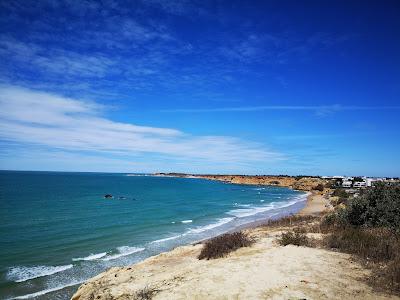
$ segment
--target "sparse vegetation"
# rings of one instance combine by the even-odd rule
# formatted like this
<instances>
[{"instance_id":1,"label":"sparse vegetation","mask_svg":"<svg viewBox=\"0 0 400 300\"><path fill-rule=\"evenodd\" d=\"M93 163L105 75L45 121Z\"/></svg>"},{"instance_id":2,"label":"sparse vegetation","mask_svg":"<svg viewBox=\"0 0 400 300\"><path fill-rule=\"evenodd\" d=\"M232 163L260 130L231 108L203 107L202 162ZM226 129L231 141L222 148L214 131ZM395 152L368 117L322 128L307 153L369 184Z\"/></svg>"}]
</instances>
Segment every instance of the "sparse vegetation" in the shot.
<instances>
[{"instance_id":1,"label":"sparse vegetation","mask_svg":"<svg viewBox=\"0 0 400 300\"><path fill-rule=\"evenodd\" d=\"M299 229L296 229L282 233L278 239L277 240L280 245L285 246L291 244L291 245L302 246L308 246L310 243L308 238L306 234L300 230Z\"/></svg>"},{"instance_id":2,"label":"sparse vegetation","mask_svg":"<svg viewBox=\"0 0 400 300\"><path fill-rule=\"evenodd\" d=\"M158 291L154 288L147 286L142 289L137 291L136 292L133 297L134 300L151 300L153 297L157 292Z\"/></svg>"},{"instance_id":3,"label":"sparse vegetation","mask_svg":"<svg viewBox=\"0 0 400 300\"><path fill-rule=\"evenodd\" d=\"M283 226L304 225L308 225L310 221L314 221L319 219L319 217L310 215L291 215L289 216L272 220L268 220L268 222L262 226L279 227Z\"/></svg>"},{"instance_id":4,"label":"sparse vegetation","mask_svg":"<svg viewBox=\"0 0 400 300\"><path fill-rule=\"evenodd\" d=\"M323 240L325 246L358 256L364 260L368 264L372 263L376 265L373 269L374 284L387 287L393 291L400 292L400 185L391 186L380 183L373 188L369 188L358 197L349 199L344 207L337 209L323 218L320 226L321 232L330 233Z\"/></svg>"},{"instance_id":5,"label":"sparse vegetation","mask_svg":"<svg viewBox=\"0 0 400 300\"><path fill-rule=\"evenodd\" d=\"M223 257L232 252L242 247L246 247L251 246L254 242L254 240L248 236L248 235L241 231L237 232L229 233L218 236L206 242L198 258L199 260L205 259L209 260L210 259L214 259Z\"/></svg>"},{"instance_id":6,"label":"sparse vegetation","mask_svg":"<svg viewBox=\"0 0 400 300\"><path fill-rule=\"evenodd\" d=\"M391 289L399 292L400 290L400 254L398 254L393 260L389 262L386 268L387 269L383 269L382 275L378 274L378 279L382 280L383 279L382 283L389 287ZM384 282L387 278L388 282Z\"/></svg>"},{"instance_id":7,"label":"sparse vegetation","mask_svg":"<svg viewBox=\"0 0 400 300\"><path fill-rule=\"evenodd\" d=\"M362 258L375 262L383 262L391 260L396 257L400 244L389 230L381 228L358 228L349 227L333 232L325 237L324 240L325 244L330 248L334 248L347 253L354 254Z\"/></svg>"}]
</instances>

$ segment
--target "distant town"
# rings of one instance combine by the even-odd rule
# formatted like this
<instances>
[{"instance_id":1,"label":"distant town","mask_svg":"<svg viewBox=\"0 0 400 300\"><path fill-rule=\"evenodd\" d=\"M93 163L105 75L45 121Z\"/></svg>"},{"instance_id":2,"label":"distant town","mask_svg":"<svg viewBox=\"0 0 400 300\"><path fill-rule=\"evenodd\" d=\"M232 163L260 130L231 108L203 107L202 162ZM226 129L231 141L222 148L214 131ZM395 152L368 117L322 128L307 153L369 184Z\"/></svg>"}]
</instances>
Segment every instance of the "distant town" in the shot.
<instances>
[{"instance_id":1,"label":"distant town","mask_svg":"<svg viewBox=\"0 0 400 300\"><path fill-rule=\"evenodd\" d=\"M399 178L397 177L391 178L383 177L385 178L369 177L364 177L366 176L360 177L338 176L321 176L322 179L326 179L331 181L335 181L335 186L337 187L350 188L359 188L370 187L374 186L377 182L382 182L388 184L395 184L400 182Z\"/></svg>"}]
</instances>

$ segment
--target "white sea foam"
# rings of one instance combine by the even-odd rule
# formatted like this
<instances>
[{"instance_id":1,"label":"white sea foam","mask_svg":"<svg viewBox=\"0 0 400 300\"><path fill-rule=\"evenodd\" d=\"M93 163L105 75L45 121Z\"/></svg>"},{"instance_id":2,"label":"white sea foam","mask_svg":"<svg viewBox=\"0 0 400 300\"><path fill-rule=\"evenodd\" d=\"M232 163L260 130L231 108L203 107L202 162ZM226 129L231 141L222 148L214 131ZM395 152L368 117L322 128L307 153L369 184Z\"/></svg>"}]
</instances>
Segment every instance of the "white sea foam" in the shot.
<instances>
[{"instance_id":1,"label":"white sea foam","mask_svg":"<svg viewBox=\"0 0 400 300\"><path fill-rule=\"evenodd\" d=\"M298 202L303 201L307 198L308 194L308 193L303 195L292 198L285 202L273 202L263 206L257 206L249 208L245 208L235 209L228 212L229 215L232 215L239 218L248 217L259 213L264 212L275 209L278 209L290 206ZM259 201L263 202L263 199Z\"/></svg>"},{"instance_id":2,"label":"white sea foam","mask_svg":"<svg viewBox=\"0 0 400 300\"><path fill-rule=\"evenodd\" d=\"M202 226L188 230L190 231L187 232L192 233L200 233L205 231L210 230L223 225L227 223L228 223L234 219L235 218L223 218L219 220L218 221L218 222L203 226Z\"/></svg>"},{"instance_id":3,"label":"white sea foam","mask_svg":"<svg viewBox=\"0 0 400 300\"><path fill-rule=\"evenodd\" d=\"M125 256L135 253L145 250L145 248L134 247L124 246L120 246L122 247L118 247L117 249L119 253L117 254L110 255L103 258L100 260L107 261L112 260Z\"/></svg>"},{"instance_id":4,"label":"white sea foam","mask_svg":"<svg viewBox=\"0 0 400 300\"><path fill-rule=\"evenodd\" d=\"M7 275L7 279L12 281L19 282L23 282L32 279L45 276L51 275L60 272L64 271L73 267L71 263L70 265L56 266L39 266L27 267L23 266L13 267L8 270Z\"/></svg>"},{"instance_id":5,"label":"white sea foam","mask_svg":"<svg viewBox=\"0 0 400 300\"><path fill-rule=\"evenodd\" d=\"M274 208L272 205L267 205L269 206L256 207L244 209L237 209L229 211L228 214L239 218L251 216L261 212L264 212L270 210Z\"/></svg>"},{"instance_id":6,"label":"white sea foam","mask_svg":"<svg viewBox=\"0 0 400 300\"><path fill-rule=\"evenodd\" d=\"M186 223L191 223L194 221L190 220L184 220L182 221L180 222L185 224Z\"/></svg>"},{"instance_id":7,"label":"white sea foam","mask_svg":"<svg viewBox=\"0 0 400 300\"><path fill-rule=\"evenodd\" d=\"M62 289L80 284L81 284L85 281L83 280L84 281L79 281L73 282L69 284L53 288L48 289L26 295L18 296L11 299L29 299L44 295L49 293L57 291Z\"/></svg>"},{"instance_id":8,"label":"white sea foam","mask_svg":"<svg viewBox=\"0 0 400 300\"><path fill-rule=\"evenodd\" d=\"M175 236L174 236L166 238L160 239L150 242L150 244L156 243L160 243L165 241L172 240L176 239L182 236L183 235L177 235Z\"/></svg>"},{"instance_id":9,"label":"white sea foam","mask_svg":"<svg viewBox=\"0 0 400 300\"><path fill-rule=\"evenodd\" d=\"M90 254L89 256L81 258L74 258L71 260L76 261L90 261L99 259L107 255L107 252L103 252L103 253L94 254Z\"/></svg>"}]
</instances>

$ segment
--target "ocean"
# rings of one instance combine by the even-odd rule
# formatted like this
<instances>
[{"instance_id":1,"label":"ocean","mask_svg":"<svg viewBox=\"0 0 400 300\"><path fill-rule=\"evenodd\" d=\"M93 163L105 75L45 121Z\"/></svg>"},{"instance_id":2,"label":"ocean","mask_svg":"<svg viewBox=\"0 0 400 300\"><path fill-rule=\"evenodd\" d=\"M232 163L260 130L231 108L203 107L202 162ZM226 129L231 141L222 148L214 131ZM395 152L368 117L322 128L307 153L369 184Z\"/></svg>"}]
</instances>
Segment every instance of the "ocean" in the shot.
<instances>
[{"instance_id":1,"label":"ocean","mask_svg":"<svg viewBox=\"0 0 400 300\"><path fill-rule=\"evenodd\" d=\"M69 299L80 283L113 266L121 266L135 263L172 248L221 234L249 223L292 213L305 205L306 193L278 187L227 184L222 182L190 178L157 177L143 174L32 172L0 171L0 299ZM105 198L105 194L111 194L114 198Z\"/></svg>"}]
</instances>

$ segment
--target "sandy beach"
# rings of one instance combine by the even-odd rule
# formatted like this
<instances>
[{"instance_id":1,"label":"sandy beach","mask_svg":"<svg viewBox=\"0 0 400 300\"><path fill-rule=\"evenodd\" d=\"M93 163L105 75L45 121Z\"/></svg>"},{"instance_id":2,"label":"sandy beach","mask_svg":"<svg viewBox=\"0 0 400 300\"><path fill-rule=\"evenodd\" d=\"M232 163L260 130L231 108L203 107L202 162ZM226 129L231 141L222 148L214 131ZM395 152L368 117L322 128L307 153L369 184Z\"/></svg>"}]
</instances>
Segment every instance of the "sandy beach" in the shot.
<instances>
[{"instance_id":1,"label":"sandy beach","mask_svg":"<svg viewBox=\"0 0 400 300\"><path fill-rule=\"evenodd\" d=\"M317 215L326 210L330 210L332 207L329 202L329 198L325 194L315 193L311 192L309 196L307 197L307 201L305 207L296 214L301 215Z\"/></svg>"},{"instance_id":2,"label":"sandy beach","mask_svg":"<svg viewBox=\"0 0 400 300\"><path fill-rule=\"evenodd\" d=\"M363 279L371 273L347 254L316 248L301 247L290 245L284 247L277 244L276 238L286 228L261 226L245 230L249 235L256 239L256 243L250 247L240 249L223 258L212 260L198 260L197 258L203 246L199 244L183 246L162 254L149 258L142 262L132 266L111 269L91 279L82 285L72 298L73 300L100 299L134 299L135 292L148 288L156 290L153 299L399 299L398 297L379 293L373 290ZM302 215L317 214L329 208L328 201L324 195L317 193L311 193L305 207L298 213ZM319 239L319 234L310 234L315 238Z\"/></svg>"}]
</instances>

